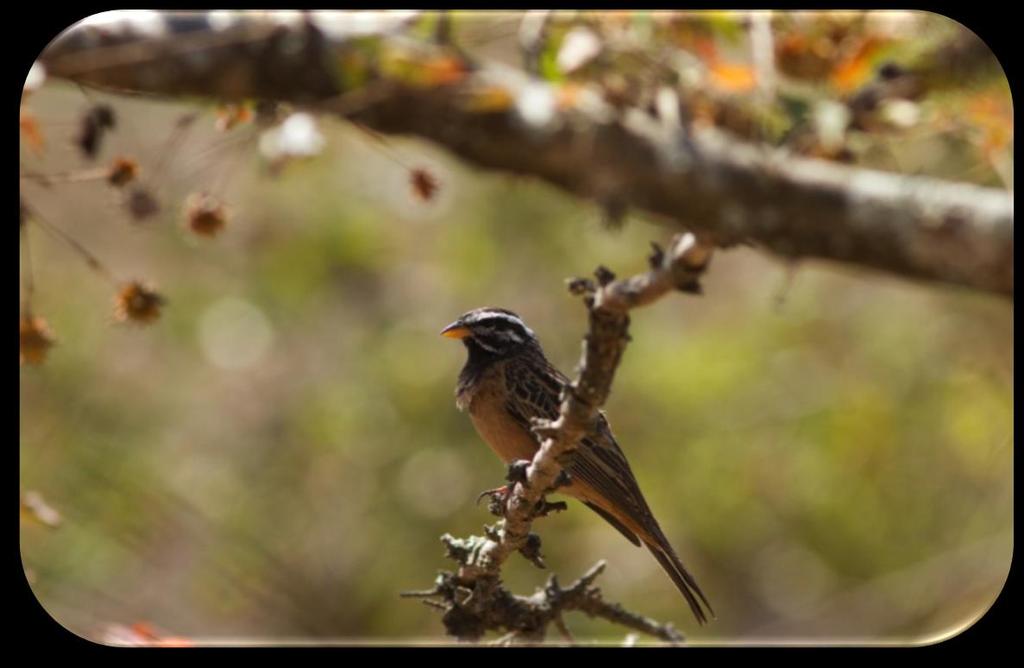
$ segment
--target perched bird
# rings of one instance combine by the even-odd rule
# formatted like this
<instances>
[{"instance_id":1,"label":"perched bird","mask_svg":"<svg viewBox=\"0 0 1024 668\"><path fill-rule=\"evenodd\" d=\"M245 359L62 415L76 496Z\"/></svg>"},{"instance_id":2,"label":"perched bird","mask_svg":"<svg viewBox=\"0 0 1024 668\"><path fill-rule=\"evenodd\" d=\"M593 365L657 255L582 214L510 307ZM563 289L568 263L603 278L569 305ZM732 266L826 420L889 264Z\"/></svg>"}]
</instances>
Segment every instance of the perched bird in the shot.
<instances>
[{"instance_id":1,"label":"perched bird","mask_svg":"<svg viewBox=\"0 0 1024 668\"><path fill-rule=\"evenodd\" d=\"M532 460L539 446L539 440L531 430L531 418L556 419L559 413L559 392L571 381L548 362L534 332L512 311L499 308L480 308L465 313L441 331L442 336L462 340L468 351L468 358L459 376L456 391L456 404L460 410L467 410L478 433L503 461ZM671 578L688 603L699 623L708 621L702 603L713 617L711 606L690 573L686 570L659 526L643 496L626 459L601 412L596 433L583 439L568 469L571 484L559 490L581 501L613 526L633 544L646 546Z\"/></svg>"}]
</instances>

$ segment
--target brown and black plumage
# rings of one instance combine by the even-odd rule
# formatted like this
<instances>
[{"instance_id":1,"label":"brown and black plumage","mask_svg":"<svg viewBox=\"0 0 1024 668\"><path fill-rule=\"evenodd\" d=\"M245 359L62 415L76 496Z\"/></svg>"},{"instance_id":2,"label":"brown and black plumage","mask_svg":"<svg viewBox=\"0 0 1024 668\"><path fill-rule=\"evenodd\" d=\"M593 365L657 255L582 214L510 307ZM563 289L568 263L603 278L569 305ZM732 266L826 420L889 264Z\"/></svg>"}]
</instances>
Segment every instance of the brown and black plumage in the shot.
<instances>
[{"instance_id":1,"label":"brown and black plumage","mask_svg":"<svg viewBox=\"0 0 1024 668\"><path fill-rule=\"evenodd\" d=\"M457 406L468 412L477 431L506 464L521 459L532 459L540 443L531 430L531 418L556 419L559 412L559 394L569 380L548 362L535 335L515 313L501 308L481 308L466 313L441 332L446 336L463 340L468 352L467 361L460 374L456 390ZM708 620L704 608L713 616L710 605L691 574L686 570L659 526L644 498L627 461L612 433L605 417L601 413L596 433L583 439L568 469L571 479L570 485L559 490L582 501L637 546L646 546L671 578L702 625Z\"/></svg>"}]
</instances>

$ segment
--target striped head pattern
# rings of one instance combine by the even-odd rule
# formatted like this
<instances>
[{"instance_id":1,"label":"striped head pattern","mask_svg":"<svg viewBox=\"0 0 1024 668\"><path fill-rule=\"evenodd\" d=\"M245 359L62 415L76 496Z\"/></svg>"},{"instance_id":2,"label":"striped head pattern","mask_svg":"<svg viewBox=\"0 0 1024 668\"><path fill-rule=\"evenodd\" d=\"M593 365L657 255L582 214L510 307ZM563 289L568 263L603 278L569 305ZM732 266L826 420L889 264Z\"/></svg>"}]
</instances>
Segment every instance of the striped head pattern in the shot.
<instances>
[{"instance_id":1,"label":"striped head pattern","mask_svg":"<svg viewBox=\"0 0 1024 668\"><path fill-rule=\"evenodd\" d=\"M539 347L539 343L534 333L517 314L507 309L490 307L485 307L472 310L462 315L441 332L444 336L462 340L471 353L476 349L489 355L500 357L514 353L526 347Z\"/></svg>"}]
</instances>

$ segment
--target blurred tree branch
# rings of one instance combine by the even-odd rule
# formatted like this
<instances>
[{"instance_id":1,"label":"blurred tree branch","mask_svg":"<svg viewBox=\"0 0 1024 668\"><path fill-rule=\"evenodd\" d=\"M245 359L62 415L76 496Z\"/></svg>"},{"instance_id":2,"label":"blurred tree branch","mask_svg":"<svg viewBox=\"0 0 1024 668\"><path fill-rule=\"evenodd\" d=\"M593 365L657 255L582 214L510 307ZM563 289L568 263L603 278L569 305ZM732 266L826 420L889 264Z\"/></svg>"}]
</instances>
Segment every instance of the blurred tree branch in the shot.
<instances>
[{"instance_id":1,"label":"blurred tree branch","mask_svg":"<svg viewBox=\"0 0 1024 668\"><path fill-rule=\"evenodd\" d=\"M285 24L258 18L241 19L223 30L176 30L170 17L165 32L82 28L60 38L39 57L51 75L98 87L171 96L199 96L224 100L254 99L284 101L340 115L380 132L415 135L434 141L477 166L533 176L617 210L632 207L654 215L670 226L704 231L718 246L750 241L787 258L821 258L1013 296L1013 195L1004 191L922 177L900 175L793 156L781 151L741 142L718 131L686 125L686 102L672 86L661 86L648 106L611 105L589 85L576 86L570 93L513 69L466 61L464 54L443 44L408 40L392 28L373 34L347 32L311 17Z\"/></svg>"}]
</instances>

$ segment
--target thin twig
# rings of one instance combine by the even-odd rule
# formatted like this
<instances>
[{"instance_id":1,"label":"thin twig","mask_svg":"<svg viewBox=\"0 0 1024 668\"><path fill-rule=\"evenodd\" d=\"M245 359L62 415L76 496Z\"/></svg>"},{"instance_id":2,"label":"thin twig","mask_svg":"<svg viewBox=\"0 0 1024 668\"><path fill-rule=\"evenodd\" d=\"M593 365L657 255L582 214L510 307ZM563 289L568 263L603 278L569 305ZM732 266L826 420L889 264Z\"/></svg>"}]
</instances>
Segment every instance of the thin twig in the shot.
<instances>
[{"instance_id":1,"label":"thin twig","mask_svg":"<svg viewBox=\"0 0 1024 668\"><path fill-rule=\"evenodd\" d=\"M411 171L412 167L401 158L385 136L360 123L354 122L351 125L361 132L367 137L373 140L373 145L384 155L405 169Z\"/></svg>"},{"instance_id":2,"label":"thin twig","mask_svg":"<svg viewBox=\"0 0 1024 668\"><path fill-rule=\"evenodd\" d=\"M54 174L42 174L35 172L20 172L21 178L38 182L42 186L47 187L58 184L88 182L103 180L107 179L110 173L110 169L106 167L76 171L62 172Z\"/></svg>"},{"instance_id":3,"label":"thin twig","mask_svg":"<svg viewBox=\"0 0 1024 668\"><path fill-rule=\"evenodd\" d=\"M576 644L575 639L565 622L561 614L556 614L553 618L553 622L556 628L562 636L569 644L574 645Z\"/></svg>"},{"instance_id":4,"label":"thin twig","mask_svg":"<svg viewBox=\"0 0 1024 668\"><path fill-rule=\"evenodd\" d=\"M30 221L69 246L84 260L88 267L108 279L116 285L118 281L110 270L91 252L81 243L65 231L54 225L41 216L36 208L32 208Z\"/></svg>"},{"instance_id":5,"label":"thin twig","mask_svg":"<svg viewBox=\"0 0 1024 668\"><path fill-rule=\"evenodd\" d=\"M159 180L167 167L180 153L185 140L199 116L199 112L189 112L182 115L175 124L164 143L157 162L153 169L152 176L153 181Z\"/></svg>"}]
</instances>

